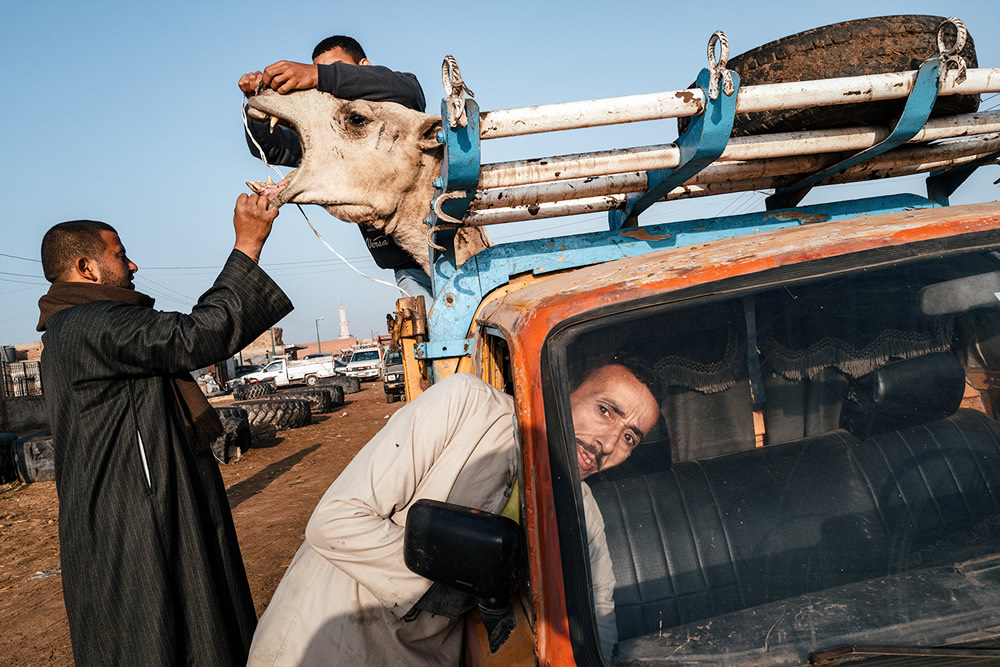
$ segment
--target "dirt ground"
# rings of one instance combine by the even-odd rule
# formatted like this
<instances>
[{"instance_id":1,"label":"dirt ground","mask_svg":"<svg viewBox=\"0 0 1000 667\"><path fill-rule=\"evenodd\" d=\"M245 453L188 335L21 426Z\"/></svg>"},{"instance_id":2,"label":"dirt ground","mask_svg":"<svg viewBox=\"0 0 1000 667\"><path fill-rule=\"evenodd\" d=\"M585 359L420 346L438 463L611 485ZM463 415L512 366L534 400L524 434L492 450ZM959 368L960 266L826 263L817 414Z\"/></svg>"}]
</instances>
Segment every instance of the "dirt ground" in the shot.
<instances>
[{"instance_id":1,"label":"dirt ground","mask_svg":"<svg viewBox=\"0 0 1000 667\"><path fill-rule=\"evenodd\" d=\"M302 543L307 520L323 493L358 451L404 403L385 404L381 382L363 384L361 392L347 395L345 405L328 414L314 415L311 426L278 432L276 437L255 444L239 461L221 467L258 616L263 612L292 557ZM73 665L73 659L59 573L58 504L53 481L25 485L17 483L0 486L0 665ZM211 400L218 406L232 402L226 397Z\"/></svg>"}]
</instances>

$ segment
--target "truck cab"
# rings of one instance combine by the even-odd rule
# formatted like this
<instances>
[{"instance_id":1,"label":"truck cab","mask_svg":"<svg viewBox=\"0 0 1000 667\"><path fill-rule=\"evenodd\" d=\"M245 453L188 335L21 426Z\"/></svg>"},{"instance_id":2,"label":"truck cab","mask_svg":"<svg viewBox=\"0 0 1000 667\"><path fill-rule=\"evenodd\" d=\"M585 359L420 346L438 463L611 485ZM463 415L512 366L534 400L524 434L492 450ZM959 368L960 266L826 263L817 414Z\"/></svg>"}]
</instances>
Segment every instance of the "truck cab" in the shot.
<instances>
[{"instance_id":1,"label":"truck cab","mask_svg":"<svg viewBox=\"0 0 1000 667\"><path fill-rule=\"evenodd\" d=\"M480 605L464 617L466 665L550 664L831 664L901 657L1000 659L1000 492L1000 202L949 206L948 196L976 167L996 162L996 151L963 165L941 164L927 181L927 196L904 194L799 207L803 194L877 155L824 157L778 185L763 212L642 226L637 218L653 201L689 195L693 174L710 171L730 139L731 117L715 156L697 158L718 119L735 114L738 76L729 103L709 91L710 71L698 83L705 108L678 140L680 165L642 177L649 190L548 209L560 182L514 186L493 198L473 179L451 188L479 113L469 113L471 130L444 129L446 160L429 225L442 223L433 249L435 300L399 299L393 332L402 348L408 400L450 373L469 372L512 396L521 472L503 515L438 504L408 514L407 540L416 573L475 595ZM581 480L571 398L578 369L625 358L639 359L656 379L660 421L624 462ZM498 244L460 265L447 241L446 224L529 219L552 210L576 213L610 209L608 231ZM594 562L609 558L614 575L612 649L595 603ZM942 80L930 59L907 79L936 87ZM501 166L535 176L562 157ZM498 213L485 204L532 196L540 203ZM600 519L605 543L588 539L588 526ZM813 135L762 137L810 144ZM759 98L781 109L779 90Z\"/></svg>"}]
</instances>

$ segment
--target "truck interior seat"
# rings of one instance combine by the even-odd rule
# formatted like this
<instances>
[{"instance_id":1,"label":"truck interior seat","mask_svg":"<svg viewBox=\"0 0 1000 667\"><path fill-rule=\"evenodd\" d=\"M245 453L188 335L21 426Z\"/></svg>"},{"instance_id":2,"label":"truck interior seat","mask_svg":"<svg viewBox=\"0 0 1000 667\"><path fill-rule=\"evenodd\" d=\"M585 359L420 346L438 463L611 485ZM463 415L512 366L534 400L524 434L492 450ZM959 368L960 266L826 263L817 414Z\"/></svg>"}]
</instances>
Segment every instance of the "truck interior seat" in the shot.
<instances>
[{"instance_id":1,"label":"truck interior seat","mask_svg":"<svg viewBox=\"0 0 1000 667\"><path fill-rule=\"evenodd\" d=\"M841 420L840 412L852 379L866 375L895 359L908 359L951 349L954 325L950 317L929 317L922 314L913 276L871 279L863 276L843 280L839 284L775 290L757 297L758 345L764 394L764 417L768 444L777 444L829 432L838 428Z\"/></svg>"},{"instance_id":2,"label":"truck interior seat","mask_svg":"<svg viewBox=\"0 0 1000 667\"><path fill-rule=\"evenodd\" d=\"M949 563L967 543L954 536L1000 513L1000 424L979 412L963 409L942 418L955 397L940 401L939 389L953 386L954 361L948 354L900 362L881 374L885 390L874 400L853 400L850 411L867 417L848 418L846 425L866 424L862 437L842 429L789 442L700 460L675 462L670 469L616 480L594 479L590 485L601 508L616 579L616 614L621 640L809 592L903 571L915 557L924 565L936 560ZM862 396L879 378L861 376L849 390ZM905 363L920 366L921 383L905 383ZM907 411L904 422L899 422L899 403L916 401L930 409Z\"/></svg>"}]
</instances>

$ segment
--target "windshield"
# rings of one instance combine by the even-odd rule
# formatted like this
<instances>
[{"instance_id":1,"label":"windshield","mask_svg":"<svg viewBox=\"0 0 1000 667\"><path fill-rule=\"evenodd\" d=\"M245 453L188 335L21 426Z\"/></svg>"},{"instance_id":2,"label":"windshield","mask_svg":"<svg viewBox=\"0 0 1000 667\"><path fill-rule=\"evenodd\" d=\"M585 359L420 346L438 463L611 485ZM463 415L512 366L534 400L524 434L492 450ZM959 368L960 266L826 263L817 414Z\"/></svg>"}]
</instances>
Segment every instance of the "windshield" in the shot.
<instances>
[{"instance_id":1,"label":"windshield","mask_svg":"<svg viewBox=\"0 0 1000 667\"><path fill-rule=\"evenodd\" d=\"M581 534L602 519L614 581L615 661L672 661L790 664L808 663L810 653L854 644L939 646L977 639L999 647L996 611L1000 599L1000 334L1000 255L971 253L812 280L798 280L729 296L611 316L582 324L559 339L569 384L563 399L572 416L558 461L572 461L582 480ZM597 407L600 423L581 418L588 380L607 367L622 369L645 387L614 406ZM593 596L579 614L602 614L597 597L600 553L589 553ZM656 426L627 441L628 426L641 425L646 396L653 396Z\"/></svg>"},{"instance_id":2,"label":"windshield","mask_svg":"<svg viewBox=\"0 0 1000 667\"><path fill-rule=\"evenodd\" d=\"M387 355L385 361L385 365L399 365L403 364L401 352L398 350L391 350Z\"/></svg>"},{"instance_id":3,"label":"windshield","mask_svg":"<svg viewBox=\"0 0 1000 667\"><path fill-rule=\"evenodd\" d=\"M362 351L354 353L351 362L379 361L379 356L378 352L374 350Z\"/></svg>"}]
</instances>

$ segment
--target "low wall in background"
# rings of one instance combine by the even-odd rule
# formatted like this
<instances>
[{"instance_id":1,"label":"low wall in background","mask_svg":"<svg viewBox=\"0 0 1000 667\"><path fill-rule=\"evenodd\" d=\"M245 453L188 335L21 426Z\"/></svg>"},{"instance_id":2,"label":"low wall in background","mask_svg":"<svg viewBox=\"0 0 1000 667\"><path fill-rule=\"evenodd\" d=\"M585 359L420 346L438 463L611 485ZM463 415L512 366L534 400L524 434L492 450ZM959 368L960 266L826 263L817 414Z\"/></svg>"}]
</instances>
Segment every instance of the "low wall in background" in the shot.
<instances>
[{"instance_id":1,"label":"low wall in background","mask_svg":"<svg viewBox=\"0 0 1000 667\"><path fill-rule=\"evenodd\" d=\"M48 427L48 418L44 396L23 396L21 397L8 397L4 399L5 403L6 423L2 426L5 431L20 431L32 427Z\"/></svg>"}]
</instances>

